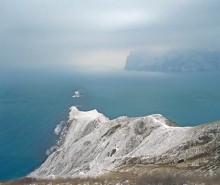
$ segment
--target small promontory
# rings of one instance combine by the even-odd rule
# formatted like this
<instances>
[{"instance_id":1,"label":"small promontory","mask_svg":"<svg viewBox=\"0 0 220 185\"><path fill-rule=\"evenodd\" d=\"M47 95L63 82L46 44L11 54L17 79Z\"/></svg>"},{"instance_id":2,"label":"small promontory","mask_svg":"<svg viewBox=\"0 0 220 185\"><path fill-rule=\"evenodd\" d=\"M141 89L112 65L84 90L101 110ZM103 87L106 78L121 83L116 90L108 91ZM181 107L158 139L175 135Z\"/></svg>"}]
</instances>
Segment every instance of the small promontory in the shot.
<instances>
[{"instance_id":1,"label":"small promontory","mask_svg":"<svg viewBox=\"0 0 220 185\"><path fill-rule=\"evenodd\" d=\"M220 121L193 127L182 127L178 126L174 123L160 114L156 114L143 117L137 117L133 118L125 117L120 117L114 120L110 120L102 114L94 110L86 112L80 111L75 107L71 107L69 115L68 123L61 134L57 149L47 159L40 167L28 175L28 177L40 179L68 178L87 177L95 177L111 173L119 173L128 172L137 175L150 174L158 172L172 174L210 176L215 176L220 175Z\"/></svg>"}]
</instances>

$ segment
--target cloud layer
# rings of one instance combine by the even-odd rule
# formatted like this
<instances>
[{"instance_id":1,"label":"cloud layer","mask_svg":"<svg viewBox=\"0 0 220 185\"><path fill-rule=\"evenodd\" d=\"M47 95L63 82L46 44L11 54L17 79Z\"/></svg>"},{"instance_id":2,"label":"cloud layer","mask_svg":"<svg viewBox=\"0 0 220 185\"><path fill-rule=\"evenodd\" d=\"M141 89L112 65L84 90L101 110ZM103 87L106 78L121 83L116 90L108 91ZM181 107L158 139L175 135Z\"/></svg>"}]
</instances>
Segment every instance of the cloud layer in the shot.
<instances>
[{"instance_id":1,"label":"cloud layer","mask_svg":"<svg viewBox=\"0 0 220 185\"><path fill-rule=\"evenodd\" d=\"M220 13L219 9L220 5L220 0L214 0L210 1L202 0L191 0L193 1L181 0L177 1L171 0L157 0L153 1L145 0L123 0L119 1L111 0L61 0L2 0L0 3L0 65L8 67L38 67L55 66L72 67L77 66L99 68L107 68L111 67L122 68L126 58L129 52L135 50L150 50L189 49L193 48L206 49L218 49L220 46Z\"/></svg>"}]
</instances>

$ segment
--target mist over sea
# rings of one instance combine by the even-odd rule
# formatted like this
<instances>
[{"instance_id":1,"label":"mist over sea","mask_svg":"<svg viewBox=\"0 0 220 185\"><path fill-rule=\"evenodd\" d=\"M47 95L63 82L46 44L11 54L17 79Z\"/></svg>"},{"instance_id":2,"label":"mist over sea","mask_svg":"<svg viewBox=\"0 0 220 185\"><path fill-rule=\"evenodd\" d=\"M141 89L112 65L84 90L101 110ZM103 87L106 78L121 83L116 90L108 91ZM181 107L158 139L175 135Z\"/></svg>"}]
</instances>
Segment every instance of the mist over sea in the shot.
<instances>
[{"instance_id":1,"label":"mist over sea","mask_svg":"<svg viewBox=\"0 0 220 185\"><path fill-rule=\"evenodd\" d=\"M220 73L183 73L177 74L155 73L130 72L100 73L87 73L59 71L1 71L0 76L0 180L12 179L24 176L39 166L46 158L46 150L55 144L58 138L54 133L55 126L62 121L67 121L69 107L76 104L80 110L85 110L96 109L111 119L124 115L131 117L143 116L156 113L159 113L183 126L190 126L220 120ZM81 92L82 96L78 98L71 98L77 90Z\"/></svg>"}]
</instances>

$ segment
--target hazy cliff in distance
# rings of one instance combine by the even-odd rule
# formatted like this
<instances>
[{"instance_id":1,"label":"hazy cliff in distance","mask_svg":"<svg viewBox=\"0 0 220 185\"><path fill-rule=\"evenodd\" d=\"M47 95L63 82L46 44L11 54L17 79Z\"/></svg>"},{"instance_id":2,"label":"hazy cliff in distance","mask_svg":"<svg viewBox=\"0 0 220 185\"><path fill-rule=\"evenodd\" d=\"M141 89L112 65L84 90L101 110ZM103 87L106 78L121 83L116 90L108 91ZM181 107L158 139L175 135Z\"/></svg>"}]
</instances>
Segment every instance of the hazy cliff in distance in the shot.
<instances>
[{"instance_id":1,"label":"hazy cliff in distance","mask_svg":"<svg viewBox=\"0 0 220 185\"><path fill-rule=\"evenodd\" d=\"M193 50L189 51L176 51L168 52L160 54L154 54L147 52L131 52L127 58L125 66L125 70L145 71L150 72L191 72L214 71L220 71L220 53L219 51L197 50Z\"/></svg>"}]
</instances>

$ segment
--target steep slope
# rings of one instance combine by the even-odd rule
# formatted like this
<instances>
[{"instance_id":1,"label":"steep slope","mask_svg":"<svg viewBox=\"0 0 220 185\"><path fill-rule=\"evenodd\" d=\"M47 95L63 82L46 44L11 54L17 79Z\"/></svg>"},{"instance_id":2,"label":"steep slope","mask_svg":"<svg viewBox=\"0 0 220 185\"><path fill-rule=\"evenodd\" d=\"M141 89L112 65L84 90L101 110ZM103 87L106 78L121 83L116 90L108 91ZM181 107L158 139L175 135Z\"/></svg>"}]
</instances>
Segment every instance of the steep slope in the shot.
<instances>
[{"instance_id":1,"label":"steep slope","mask_svg":"<svg viewBox=\"0 0 220 185\"><path fill-rule=\"evenodd\" d=\"M196 173L206 175L214 175L220 173L219 165L220 145L220 122L193 127L179 127L169 120L159 114L136 118L120 117L114 120L110 120L103 115L94 110L86 112L79 111L75 106L70 109L68 124L62 132L61 137L59 141L57 150L49 156L47 160L37 169L29 175L29 177L40 178L70 177L89 176L99 176L113 171L128 172L139 174L164 171L171 173L182 173L180 174Z\"/></svg>"}]
</instances>

